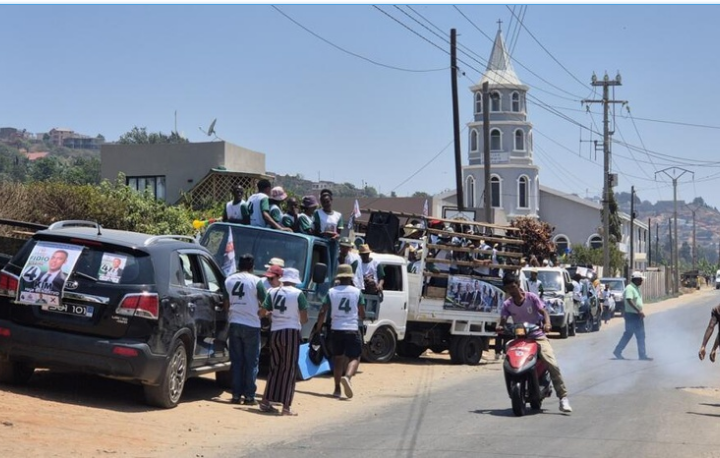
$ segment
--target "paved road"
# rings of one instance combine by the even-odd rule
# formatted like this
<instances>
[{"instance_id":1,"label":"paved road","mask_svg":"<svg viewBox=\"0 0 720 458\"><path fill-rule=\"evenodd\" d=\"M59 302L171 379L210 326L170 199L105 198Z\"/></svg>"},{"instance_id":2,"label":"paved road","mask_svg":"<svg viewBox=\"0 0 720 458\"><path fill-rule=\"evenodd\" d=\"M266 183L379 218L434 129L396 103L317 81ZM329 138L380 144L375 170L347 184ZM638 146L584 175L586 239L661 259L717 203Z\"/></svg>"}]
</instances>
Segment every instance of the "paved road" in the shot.
<instances>
[{"instance_id":1,"label":"paved road","mask_svg":"<svg viewBox=\"0 0 720 458\"><path fill-rule=\"evenodd\" d=\"M321 430L301 441L276 445L266 449L249 451L246 456L261 457L467 457L678 457L720 457L720 396L701 395L690 387L719 387L720 365L698 361L696 354L711 308L720 298L720 293L706 293L690 296L695 303L651 315L646 320L648 354L656 359L652 362L638 361L634 339L625 351L625 356L635 360L612 360L612 350L623 330L622 325L606 327L599 332L553 342L570 392L574 414L560 415L555 397L545 404L543 412L519 418L513 416L498 363L478 371L476 383L459 385L442 391L431 390L430 380L426 380L416 392L408 393L406 400L394 407ZM236 458L238 447L233 446L220 456Z\"/></svg>"}]
</instances>

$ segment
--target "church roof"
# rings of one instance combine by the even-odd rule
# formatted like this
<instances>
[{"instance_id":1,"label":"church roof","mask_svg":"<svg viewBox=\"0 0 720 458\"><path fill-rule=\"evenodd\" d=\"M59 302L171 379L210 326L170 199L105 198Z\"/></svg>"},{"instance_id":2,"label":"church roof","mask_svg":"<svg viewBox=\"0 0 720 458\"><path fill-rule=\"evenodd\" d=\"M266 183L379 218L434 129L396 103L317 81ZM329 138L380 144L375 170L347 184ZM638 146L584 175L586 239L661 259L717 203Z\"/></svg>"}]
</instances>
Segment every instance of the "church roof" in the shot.
<instances>
[{"instance_id":1,"label":"church roof","mask_svg":"<svg viewBox=\"0 0 720 458\"><path fill-rule=\"evenodd\" d=\"M502 36L501 30L498 30L494 43L493 48L486 70L479 83L480 86L486 81L491 85L514 85L521 86L522 84L513 67L510 56L507 51Z\"/></svg>"}]
</instances>

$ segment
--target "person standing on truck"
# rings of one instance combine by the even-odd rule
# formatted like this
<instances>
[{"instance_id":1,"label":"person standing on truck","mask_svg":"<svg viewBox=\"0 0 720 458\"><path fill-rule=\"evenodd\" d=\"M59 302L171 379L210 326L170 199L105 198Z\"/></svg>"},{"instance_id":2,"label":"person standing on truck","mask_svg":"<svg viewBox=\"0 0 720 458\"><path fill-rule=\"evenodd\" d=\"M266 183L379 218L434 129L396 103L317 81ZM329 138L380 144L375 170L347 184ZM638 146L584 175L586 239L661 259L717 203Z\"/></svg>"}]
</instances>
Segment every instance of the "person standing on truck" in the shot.
<instances>
[{"instance_id":1,"label":"person standing on truck","mask_svg":"<svg viewBox=\"0 0 720 458\"><path fill-rule=\"evenodd\" d=\"M524 323L541 324L541 328L537 330L533 336L539 347L540 358L544 360L548 368L554 388L559 399L559 411L568 413L572 412L568 397L568 392L563 379L551 345L545 334L552 329L550 317L543 303L536 294L523 291L520 286L520 282L517 276L509 273L503 277L503 288L510 297L502 304L499 329L504 329L508 318L512 317L514 323Z\"/></svg>"},{"instance_id":2,"label":"person standing on truck","mask_svg":"<svg viewBox=\"0 0 720 458\"><path fill-rule=\"evenodd\" d=\"M283 230L282 226L271 217L270 210L269 195L272 189L270 181L266 179L260 179L257 185L258 192L252 195L248 199L248 204L249 221L251 226L262 227L268 227Z\"/></svg>"},{"instance_id":3,"label":"person standing on truck","mask_svg":"<svg viewBox=\"0 0 720 458\"><path fill-rule=\"evenodd\" d=\"M291 409L294 396L299 357L299 350L302 325L307 322L308 318L307 314L308 302L303 292L294 286L301 283L298 270L293 268L285 268L280 279L282 286L270 289L267 294L260 311L260 316L265 317L269 316L271 320L271 330L269 342L270 352L270 369L268 375L263 398L259 405L260 411L277 413L277 409L271 403L275 402L283 405L281 415L288 416L294 416L298 414Z\"/></svg>"},{"instance_id":4,"label":"person standing on truck","mask_svg":"<svg viewBox=\"0 0 720 458\"><path fill-rule=\"evenodd\" d=\"M237 272L227 277L225 281L225 295L224 306L228 314L229 330L228 336L229 340L228 345L231 363L232 383L232 396L231 403L239 404L244 396L243 405L256 405L255 395L257 388L256 381L258 372L260 349L260 336L261 324L259 314L260 305L265 299L266 291L262 280L253 274L254 268L254 257L250 254L245 254L239 257Z\"/></svg>"},{"instance_id":5,"label":"person standing on truck","mask_svg":"<svg viewBox=\"0 0 720 458\"><path fill-rule=\"evenodd\" d=\"M247 207L247 203L244 199L244 187L237 185L232 188L233 199L227 202L223 210L222 221L232 223L249 224L249 216Z\"/></svg>"},{"instance_id":6,"label":"person standing on truck","mask_svg":"<svg viewBox=\"0 0 720 458\"><path fill-rule=\"evenodd\" d=\"M302 212L298 216L297 232L310 235L314 234L313 223L314 214L319 205L317 199L314 195L305 195L302 199L300 207Z\"/></svg>"},{"instance_id":7,"label":"person standing on truck","mask_svg":"<svg viewBox=\"0 0 720 458\"><path fill-rule=\"evenodd\" d=\"M354 274L354 278L353 282L354 286L362 290L364 286L362 271L360 267L361 259L359 255L352 250L353 244L347 236L340 239L339 244L338 265L347 264L351 266Z\"/></svg>"},{"instance_id":8,"label":"person standing on truck","mask_svg":"<svg viewBox=\"0 0 720 458\"><path fill-rule=\"evenodd\" d=\"M315 211L313 218L313 228L314 234L333 239L339 238L341 232L344 228L344 221L341 213L333 210L332 207L333 196L331 191L327 190L322 190L320 198L320 203L321 207Z\"/></svg>"},{"instance_id":9,"label":"person standing on truck","mask_svg":"<svg viewBox=\"0 0 720 458\"><path fill-rule=\"evenodd\" d=\"M350 265L342 264L338 266L336 278L340 284L330 289L323 301L315 327L315 332L320 333L329 309L331 320L331 337L333 356L333 366L334 388L333 397L341 398L341 385L347 399L352 398L354 394L351 379L356 373L359 365L363 342L359 329L365 317L365 300L360 289L353 286L354 274Z\"/></svg>"},{"instance_id":10,"label":"person standing on truck","mask_svg":"<svg viewBox=\"0 0 720 458\"><path fill-rule=\"evenodd\" d=\"M297 226L299 214L298 213L298 203L296 197L287 198L285 206L286 210L282 217L281 222L282 226L290 229L297 232Z\"/></svg>"},{"instance_id":11,"label":"person standing on truck","mask_svg":"<svg viewBox=\"0 0 720 458\"><path fill-rule=\"evenodd\" d=\"M368 244L362 244L359 250L361 261L360 267L364 281L363 293L366 294L381 295L383 290L385 276L384 267L376 260L371 258L371 254L372 252Z\"/></svg>"}]
</instances>

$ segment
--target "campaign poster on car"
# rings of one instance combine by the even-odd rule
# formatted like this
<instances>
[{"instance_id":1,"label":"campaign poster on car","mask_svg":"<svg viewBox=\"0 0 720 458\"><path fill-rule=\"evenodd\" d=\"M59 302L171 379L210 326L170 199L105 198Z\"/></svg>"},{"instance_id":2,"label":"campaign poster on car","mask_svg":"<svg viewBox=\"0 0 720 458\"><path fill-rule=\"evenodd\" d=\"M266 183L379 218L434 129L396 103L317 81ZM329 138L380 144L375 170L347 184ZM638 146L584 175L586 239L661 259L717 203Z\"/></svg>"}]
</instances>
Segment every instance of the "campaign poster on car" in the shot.
<instances>
[{"instance_id":1,"label":"campaign poster on car","mask_svg":"<svg viewBox=\"0 0 720 458\"><path fill-rule=\"evenodd\" d=\"M100 267L98 273L98 280L108 282L119 283L127 262L127 256L108 253L104 253L102 258Z\"/></svg>"},{"instance_id":2,"label":"campaign poster on car","mask_svg":"<svg viewBox=\"0 0 720 458\"><path fill-rule=\"evenodd\" d=\"M60 306L60 296L69 275L72 271L83 249L82 246L54 242L40 241L34 247L22 271L19 282L18 302L31 305Z\"/></svg>"},{"instance_id":3,"label":"campaign poster on car","mask_svg":"<svg viewBox=\"0 0 720 458\"><path fill-rule=\"evenodd\" d=\"M448 285L443 308L447 310L477 311L479 312L498 313L502 304L504 296L504 292L499 288L488 283L468 276L456 275L450 275L448 281Z\"/></svg>"}]
</instances>

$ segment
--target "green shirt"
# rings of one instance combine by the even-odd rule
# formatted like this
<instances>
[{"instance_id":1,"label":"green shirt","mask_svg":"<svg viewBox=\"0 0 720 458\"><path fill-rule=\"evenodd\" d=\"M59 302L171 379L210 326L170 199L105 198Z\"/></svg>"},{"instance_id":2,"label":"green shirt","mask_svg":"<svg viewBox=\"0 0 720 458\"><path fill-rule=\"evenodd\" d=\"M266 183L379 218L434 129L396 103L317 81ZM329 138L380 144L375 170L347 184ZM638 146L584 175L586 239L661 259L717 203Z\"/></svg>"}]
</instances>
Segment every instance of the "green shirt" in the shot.
<instances>
[{"instance_id":1,"label":"green shirt","mask_svg":"<svg viewBox=\"0 0 720 458\"><path fill-rule=\"evenodd\" d=\"M634 307L627 303L627 299L632 299L636 307L641 311L643 307L643 302L641 292L638 286L631 282L624 290L625 313L630 313L637 314L638 310Z\"/></svg>"}]
</instances>

